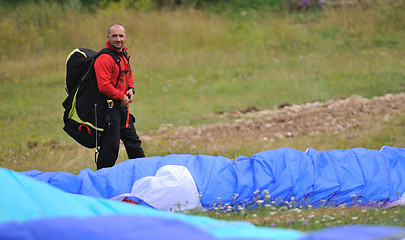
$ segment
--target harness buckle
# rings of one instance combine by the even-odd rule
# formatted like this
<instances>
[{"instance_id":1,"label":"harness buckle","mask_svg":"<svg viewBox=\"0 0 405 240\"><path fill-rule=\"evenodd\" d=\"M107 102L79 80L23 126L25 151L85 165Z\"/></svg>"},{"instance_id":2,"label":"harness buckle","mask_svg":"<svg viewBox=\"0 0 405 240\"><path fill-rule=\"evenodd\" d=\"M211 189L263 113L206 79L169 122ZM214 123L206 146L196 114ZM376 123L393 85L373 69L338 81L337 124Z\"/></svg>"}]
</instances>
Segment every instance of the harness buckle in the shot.
<instances>
[{"instance_id":1,"label":"harness buckle","mask_svg":"<svg viewBox=\"0 0 405 240\"><path fill-rule=\"evenodd\" d=\"M114 105L114 101L112 100L107 100L108 107L111 109L111 107L112 109Z\"/></svg>"}]
</instances>

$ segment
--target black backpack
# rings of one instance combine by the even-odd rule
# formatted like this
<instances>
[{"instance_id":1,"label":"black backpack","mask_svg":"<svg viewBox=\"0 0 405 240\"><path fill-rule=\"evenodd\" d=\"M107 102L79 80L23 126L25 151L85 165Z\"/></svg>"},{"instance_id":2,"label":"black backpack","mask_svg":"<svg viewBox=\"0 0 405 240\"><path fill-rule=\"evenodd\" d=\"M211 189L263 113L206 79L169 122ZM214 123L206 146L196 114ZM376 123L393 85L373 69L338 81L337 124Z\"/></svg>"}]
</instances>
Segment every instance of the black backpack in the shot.
<instances>
[{"instance_id":1,"label":"black backpack","mask_svg":"<svg viewBox=\"0 0 405 240\"><path fill-rule=\"evenodd\" d=\"M111 112L112 100L100 93L98 87L94 69L94 62L99 55L104 54L109 54L115 61L118 65L120 70L115 87L120 77L121 73L128 71L122 71L120 65L120 60L117 54L111 49L105 48L98 52L87 48L77 48L68 55L66 63L66 91L68 95L62 104L65 110L63 118L64 124L63 130L67 133L80 144L88 148L97 148L101 136L103 132L107 131L111 123L109 117ZM127 53L123 55L128 59Z\"/></svg>"}]
</instances>

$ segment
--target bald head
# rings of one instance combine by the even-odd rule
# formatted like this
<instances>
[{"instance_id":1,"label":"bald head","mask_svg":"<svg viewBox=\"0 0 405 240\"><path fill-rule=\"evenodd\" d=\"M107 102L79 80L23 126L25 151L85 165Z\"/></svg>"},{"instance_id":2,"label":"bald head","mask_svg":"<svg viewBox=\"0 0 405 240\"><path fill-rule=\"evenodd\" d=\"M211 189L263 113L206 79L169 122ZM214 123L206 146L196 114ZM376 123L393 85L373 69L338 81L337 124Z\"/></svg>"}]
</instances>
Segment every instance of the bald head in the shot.
<instances>
[{"instance_id":1,"label":"bald head","mask_svg":"<svg viewBox=\"0 0 405 240\"><path fill-rule=\"evenodd\" d=\"M110 25L108 29L108 35L110 35L112 29L115 28L122 28L124 31L125 33L125 29L124 26L118 23L116 23L111 25Z\"/></svg>"}]
</instances>

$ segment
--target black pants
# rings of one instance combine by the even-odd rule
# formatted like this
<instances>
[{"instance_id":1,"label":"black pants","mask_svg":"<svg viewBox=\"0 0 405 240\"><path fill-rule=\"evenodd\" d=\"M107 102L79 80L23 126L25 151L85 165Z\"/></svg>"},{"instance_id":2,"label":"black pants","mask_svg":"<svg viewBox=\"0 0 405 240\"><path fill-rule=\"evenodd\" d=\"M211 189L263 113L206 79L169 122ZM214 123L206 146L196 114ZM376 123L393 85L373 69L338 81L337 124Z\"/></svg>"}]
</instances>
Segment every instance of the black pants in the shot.
<instances>
[{"instance_id":1,"label":"black pants","mask_svg":"<svg viewBox=\"0 0 405 240\"><path fill-rule=\"evenodd\" d=\"M100 139L100 148L99 155L97 159L97 169L114 166L118 156L120 144L120 139L122 140L126 149L127 154L130 159L145 157L144 151L141 146L141 141L137 133L134 125L135 119L131 114L129 114L128 108L123 108L118 105L115 105L112 112L110 116L111 124L110 129L106 130L102 135Z\"/></svg>"}]
</instances>

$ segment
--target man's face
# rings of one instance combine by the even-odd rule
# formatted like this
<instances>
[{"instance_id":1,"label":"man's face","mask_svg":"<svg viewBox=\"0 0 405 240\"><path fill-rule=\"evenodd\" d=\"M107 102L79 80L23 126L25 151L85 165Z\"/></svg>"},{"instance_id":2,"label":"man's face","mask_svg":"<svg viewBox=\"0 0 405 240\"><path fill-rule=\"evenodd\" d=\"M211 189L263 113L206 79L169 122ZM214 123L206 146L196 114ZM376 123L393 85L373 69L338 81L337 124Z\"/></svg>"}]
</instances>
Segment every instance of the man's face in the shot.
<instances>
[{"instance_id":1,"label":"man's face","mask_svg":"<svg viewBox=\"0 0 405 240\"><path fill-rule=\"evenodd\" d=\"M115 27L111 27L109 35L107 37L110 44L114 47L121 50L124 45L125 39L126 41L126 36L125 29L121 26L113 26Z\"/></svg>"}]
</instances>

